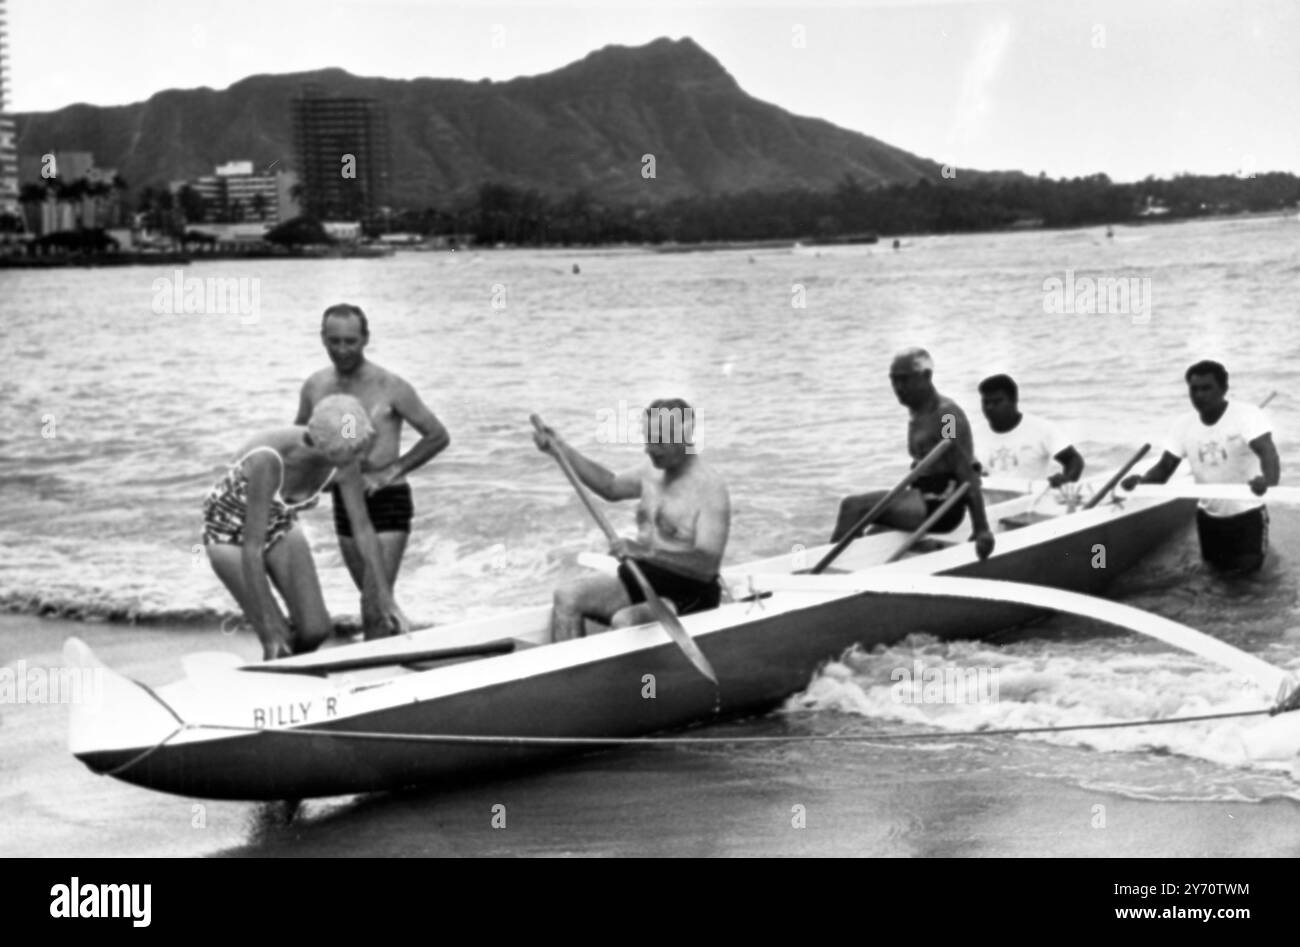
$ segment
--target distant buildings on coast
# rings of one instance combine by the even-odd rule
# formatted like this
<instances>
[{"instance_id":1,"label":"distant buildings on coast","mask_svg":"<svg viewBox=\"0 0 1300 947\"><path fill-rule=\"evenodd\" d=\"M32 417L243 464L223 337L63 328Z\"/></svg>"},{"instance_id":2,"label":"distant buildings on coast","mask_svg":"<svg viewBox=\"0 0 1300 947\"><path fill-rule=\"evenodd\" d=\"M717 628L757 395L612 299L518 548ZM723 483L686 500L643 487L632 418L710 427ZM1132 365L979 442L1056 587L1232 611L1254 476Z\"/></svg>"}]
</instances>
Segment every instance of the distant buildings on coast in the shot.
<instances>
[{"instance_id":1,"label":"distant buildings on coast","mask_svg":"<svg viewBox=\"0 0 1300 947\"><path fill-rule=\"evenodd\" d=\"M0 0L0 242L16 238L21 226L21 217L19 199L19 173L15 126L8 114L8 45L6 0Z\"/></svg>"},{"instance_id":2,"label":"distant buildings on coast","mask_svg":"<svg viewBox=\"0 0 1300 947\"><path fill-rule=\"evenodd\" d=\"M294 156L282 166L257 169L254 160L237 155L202 176L133 189L114 169L98 167L93 152L73 149L32 150L33 142L19 155L15 123L7 114L6 0L0 0L0 244L39 255L73 252L101 254L124 248L144 249L196 245L209 254L225 246L263 243L269 230L305 214L321 222L319 232L334 240L357 241L366 226L386 229L390 176L387 115L378 102L367 98L325 96L309 85L291 104Z\"/></svg>"},{"instance_id":3,"label":"distant buildings on coast","mask_svg":"<svg viewBox=\"0 0 1300 947\"><path fill-rule=\"evenodd\" d=\"M272 173L255 173L252 160L235 160L216 167L213 174L190 181L173 182L169 190L178 195L186 187L190 187L201 202L198 215L189 223L204 223L283 222L299 215L299 203L293 194L298 180L296 173L279 169Z\"/></svg>"},{"instance_id":4,"label":"distant buildings on coast","mask_svg":"<svg viewBox=\"0 0 1300 947\"><path fill-rule=\"evenodd\" d=\"M321 220L350 220L373 222L388 208L390 174L387 117L381 105L372 99L353 97L324 97L314 86L307 86L291 104L296 166L300 173L305 207L309 215Z\"/></svg>"}]
</instances>

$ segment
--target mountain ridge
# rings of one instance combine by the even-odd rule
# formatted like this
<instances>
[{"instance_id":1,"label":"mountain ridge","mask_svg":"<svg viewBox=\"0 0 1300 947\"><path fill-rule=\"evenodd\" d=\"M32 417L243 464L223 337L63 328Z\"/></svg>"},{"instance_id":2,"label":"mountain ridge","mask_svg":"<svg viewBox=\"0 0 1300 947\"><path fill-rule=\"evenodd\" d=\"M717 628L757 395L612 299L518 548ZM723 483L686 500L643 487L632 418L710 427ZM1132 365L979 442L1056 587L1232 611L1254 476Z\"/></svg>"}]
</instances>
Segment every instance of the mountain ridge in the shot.
<instances>
[{"instance_id":1,"label":"mountain ridge","mask_svg":"<svg viewBox=\"0 0 1300 947\"><path fill-rule=\"evenodd\" d=\"M657 204L676 198L750 190L830 189L850 175L865 187L939 178L940 164L821 119L796 115L749 95L714 57L692 40L661 38L639 47L609 45L550 72L496 82L424 77L407 80L357 76L337 67L290 74L254 74L221 89L165 89L140 102L117 106L71 105L53 112L16 114L19 152L25 156L56 150L93 151L98 166L116 168L134 189L212 173L213 166L234 159L252 160L257 168L294 166L290 102L309 84L326 94L369 97L383 103L388 115L392 204L397 207L443 206L468 196L484 183L500 183L558 196L583 190L597 200ZM654 155L655 178L642 177L644 155Z\"/></svg>"}]
</instances>

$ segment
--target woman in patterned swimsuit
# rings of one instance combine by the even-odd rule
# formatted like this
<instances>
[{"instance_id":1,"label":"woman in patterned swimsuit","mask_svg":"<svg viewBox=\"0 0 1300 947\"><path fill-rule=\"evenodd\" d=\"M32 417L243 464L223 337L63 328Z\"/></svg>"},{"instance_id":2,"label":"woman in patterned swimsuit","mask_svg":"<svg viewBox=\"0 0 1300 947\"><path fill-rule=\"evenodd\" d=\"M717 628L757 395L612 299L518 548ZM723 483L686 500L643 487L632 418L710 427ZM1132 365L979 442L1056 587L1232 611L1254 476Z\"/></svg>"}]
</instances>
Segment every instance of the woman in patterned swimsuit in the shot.
<instances>
[{"instance_id":1,"label":"woman in patterned swimsuit","mask_svg":"<svg viewBox=\"0 0 1300 947\"><path fill-rule=\"evenodd\" d=\"M349 395L336 395L320 400L306 425L270 431L248 441L223 479L214 486L204 505L204 540L212 567L256 629L267 659L315 649L333 629L308 544L295 515L316 503L320 494L332 481L338 485L352 523L362 528L353 530L366 567L365 595L374 602L394 633L409 630L409 624L396 605L384 573L379 545L366 510L359 460L365 455L374 431L361 403ZM289 618L284 615L271 590L272 581L288 606Z\"/></svg>"}]
</instances>

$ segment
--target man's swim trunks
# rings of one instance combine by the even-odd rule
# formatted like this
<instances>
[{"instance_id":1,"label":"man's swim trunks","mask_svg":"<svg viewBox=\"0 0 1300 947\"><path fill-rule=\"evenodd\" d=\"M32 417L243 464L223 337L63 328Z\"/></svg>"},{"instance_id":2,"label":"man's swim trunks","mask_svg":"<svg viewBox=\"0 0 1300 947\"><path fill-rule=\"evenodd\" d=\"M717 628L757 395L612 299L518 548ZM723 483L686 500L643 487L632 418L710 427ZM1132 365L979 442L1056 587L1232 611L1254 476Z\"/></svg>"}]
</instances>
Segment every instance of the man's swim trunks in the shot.
<instances>
[{"instance_id":1,"label":"man's swim trunks","mask_svg":"<svg viewBox=\"0 0 1300 947\"><path fill-rule=\"evenodd\" d=\"M366 505L372 525L376 533L389 532L403 532L409 534L413 515L413 504L411 488L407 482L387 486L366 496ZM353 538L353 531L340 490L337 485L332 488L334 522L336 533L340 538Z\"/></svg>"},{"instance_id":2,"label":"man's swim trunks","mask_svg":"<svg viewBox=\"0 0 1300 947\"><path fill-rule=\"evenodd\" d=\"M683 576L640 559L635 559L636 564L651 586L658 595L673 602L680 616L715 608L719 605L721 590L717 579L703 581ZM639 585L625 564L620 564L618 574L634 605L647 601Z\"/></svg>"},{"instance_id":3,"label":"man's swim trunks","mask_svg":"<svg viewBox=\"0 0 1300 947\"><path fill-rule=\"evenodd\" d=\"M1268 548L1269 519L1266 507L1260 506L1237 515L1225 517L1214 516L1201 509L1197 509L1197 527L1203 558L1214 567L1223 571L1246 573L1257 571L1262 567Z\"/></svg>"},{"instance_id":4,"label":"man's swim trunks","mask_svg":"<svg viewBox=\"0 0 1300 947\"><path fill-rule=\"evenodd\" d=\"M919 491L926 507L927 515L932 514L941 506L957 483L949 474L926 474L917 478L913 483L914 488ZM939 521L930 530L936 533L950 532L960 524L965 514L966 502L963 500L952 505Z\"/></svg>"}]
</instances>

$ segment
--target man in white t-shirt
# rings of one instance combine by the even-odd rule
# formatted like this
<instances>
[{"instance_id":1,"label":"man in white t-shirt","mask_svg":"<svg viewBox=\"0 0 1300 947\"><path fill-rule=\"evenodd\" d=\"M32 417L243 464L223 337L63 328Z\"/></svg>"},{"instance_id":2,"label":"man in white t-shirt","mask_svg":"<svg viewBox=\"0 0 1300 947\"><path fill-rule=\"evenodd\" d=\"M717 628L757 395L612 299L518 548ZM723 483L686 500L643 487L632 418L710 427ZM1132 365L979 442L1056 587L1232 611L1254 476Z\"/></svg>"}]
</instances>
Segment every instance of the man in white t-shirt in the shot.
<instances>
[{"instance_id":1,"label":"man in white t-shirt","mask_svg":"<svg viewBox=\"0 0 1300 947\"><path fill-rule=\"evenodd\" d=\"M1197 414L1181 417L1169 433L1161 459L1145 475L1127 477L1122 485L1128 490L1140 483L1165 483L1185 457L1197 483L1247 484L1258 497L1280 481L1280 462L1267 419L1259 408L1239 401L1227 402L1228 373L1222 364L1207 360L1192 365L1185 374L1191 402ZM1201 500L1196 521L1203 556L1210 564L1227 571L1254 572L1262 566L1268 546L1268 514L1263 501Z\"/></svg>"},{"instance_id":2,"label":"man in white t-shirt","mask_svg":"<svg viewBox=\"0 0 1300 947\"><path fill-rule=\"evenodd\" d=\"M988 429L981 438L979 454L985 475L1011 477L1027 480L1046 479L1053 488L1068 482L1077 482L1084 468L1083 458L1056 425L1036 416L1024 414L1018 409L1018 387L1013 379L1003 373L985 379L979 386L982 411L988 423ZM1059 463L1063 470L1053 471L1053 463Z\"/></svg>"}]
</instances>

